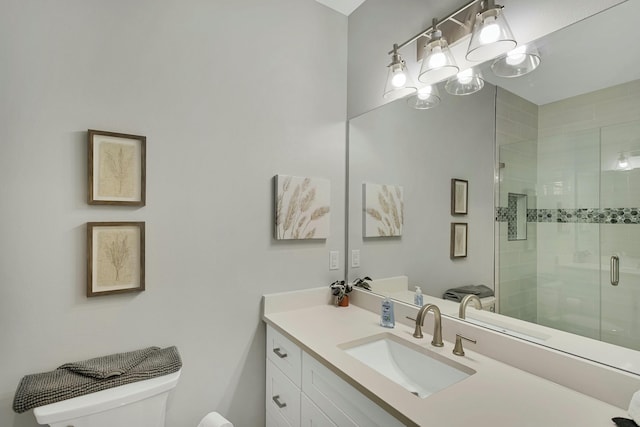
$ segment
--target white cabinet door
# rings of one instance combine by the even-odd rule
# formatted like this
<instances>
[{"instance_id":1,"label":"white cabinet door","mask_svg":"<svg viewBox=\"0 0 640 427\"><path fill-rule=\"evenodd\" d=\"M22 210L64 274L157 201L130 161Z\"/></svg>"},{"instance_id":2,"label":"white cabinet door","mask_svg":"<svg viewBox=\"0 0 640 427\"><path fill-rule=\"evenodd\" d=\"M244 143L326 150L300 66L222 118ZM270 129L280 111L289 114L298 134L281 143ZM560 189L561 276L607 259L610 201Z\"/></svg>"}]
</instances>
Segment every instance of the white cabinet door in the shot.
<instances>
[{"instance_id":1,"label":"white cabinet door","mask_svg":"<svg viewBox=\"0 0 640 427\"><path fill-rule=\"evenodd\" d=\"M338 427L307 397L303 392L301 395L301 427Z\"/></svg>"},{"instance_id":2,"label":"white cabinet door","mask_svg":"<svg viewBox=\"0 0 640 427\"><path fill-rule=\"evenodd\" d=\"M267 409L266 414L266 422L265 427L294 427L279 413L274 413L269 409Z\"/></svg>"},{"instance_id":3,"label":"white cabinet door","mask_svg":"<svg viewBox=\"0 0 640 427\"><path fill-rule=\"evenodd\" d=\"M338 426L343 427L405 427L403 424L357 390L303 351L302 392L307 395L330 420Z\"/></svg>"},{"instance_id":4,"label":"white cabinet door","mask_svg":"<svg viewBox=\"0 0 640 427\"><path fill-rule=\"evenodd\" d=\"M292 427L298 427L300 424L300 389L295 386L268 358L266 369L267 373L266 384L266 409L267 413L280 414Z\"/></svg>"}]
</instances>

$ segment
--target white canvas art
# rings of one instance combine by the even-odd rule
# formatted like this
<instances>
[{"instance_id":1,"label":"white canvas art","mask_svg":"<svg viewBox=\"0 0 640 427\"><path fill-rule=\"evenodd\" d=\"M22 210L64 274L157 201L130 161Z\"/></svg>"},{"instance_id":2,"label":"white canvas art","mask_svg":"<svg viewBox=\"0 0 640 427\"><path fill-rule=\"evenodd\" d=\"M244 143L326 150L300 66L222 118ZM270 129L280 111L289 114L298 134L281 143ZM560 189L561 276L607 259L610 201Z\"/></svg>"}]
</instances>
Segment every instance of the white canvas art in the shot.
<instances>
[{"instance_id":1,"label":"white canvas art","mask_svg":"<svg viewBox=\"0 0 640 427\"><path fill-rule=\"evenodd\" d=\"M276 175L274 179L275 191L275 224L274 237L278 240L303 239L325 239L329 237L330 213L330 181L326 179L283 175Z\"/></svg>"},{"instance_id":2,"label":"white canvas art","mask_svg":"<svg viewBox=\"0 0 640 427\"><path fill-rule=\"evenodd\" d=\"M403 187L392 185L384 185L369 183L363 183L363 202L364 210L363 227L363 233L364 237L384 237L401 236L403 227L404 215Z\"/></svg>"}]
</instances>

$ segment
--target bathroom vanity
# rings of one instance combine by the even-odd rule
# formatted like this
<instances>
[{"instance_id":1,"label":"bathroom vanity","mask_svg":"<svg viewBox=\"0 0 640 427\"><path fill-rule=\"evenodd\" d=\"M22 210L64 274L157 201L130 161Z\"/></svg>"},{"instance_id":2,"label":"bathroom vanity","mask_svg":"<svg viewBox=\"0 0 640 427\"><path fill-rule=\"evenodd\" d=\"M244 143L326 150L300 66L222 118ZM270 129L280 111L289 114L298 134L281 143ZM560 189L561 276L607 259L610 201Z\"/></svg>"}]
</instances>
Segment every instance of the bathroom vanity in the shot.
<instances>
[{"instance_id":1,"label":"bathroom vanity","mask_svg":"<svg viewBox=\"0 0 640 427\"><path fill-rule=\"evenodd\" d=\"M600 426L612 425L611 417L626 417L626 395L635 387L640 388L640 378L545 348L447 317L443 317L444 347L435 347L430 344L434 317L429 313L424 326L424 339L413 338L413 322L404 317L415 317L417 307L396 303L396 328L390 329L379 326L379 314L374 309L378 296L359 293L349 307L336 307L327 288L307 290L264 296L263 319L267 325L267 381L266 392L267 426L438 426L558 426L563 425ZM560 375L555 379L554 366L546 366L549 375L535 375L528 371L542 370L546 364L564 368L562 357L571 365L578 380L569 387ZM477 344L464 342L465 357L452 354L456 333L476 340ZM388 372L384 358L395 358L401 372ZM430 378L442 382L437 390L420 389ZM625 392L609 399L593 397L604 396L615 387ZM530 354L529 361L525 356L519 363L516 354ZM404 356L411 361L408 368L402 368ZM539 366L535 369L528 369L527 363ZM443 378L435 378L438 372L445 372ZM396 347L386 351L383 345ZM499 357L500 351L504 351L505 358Z\"/></svg>"}]
</instances>

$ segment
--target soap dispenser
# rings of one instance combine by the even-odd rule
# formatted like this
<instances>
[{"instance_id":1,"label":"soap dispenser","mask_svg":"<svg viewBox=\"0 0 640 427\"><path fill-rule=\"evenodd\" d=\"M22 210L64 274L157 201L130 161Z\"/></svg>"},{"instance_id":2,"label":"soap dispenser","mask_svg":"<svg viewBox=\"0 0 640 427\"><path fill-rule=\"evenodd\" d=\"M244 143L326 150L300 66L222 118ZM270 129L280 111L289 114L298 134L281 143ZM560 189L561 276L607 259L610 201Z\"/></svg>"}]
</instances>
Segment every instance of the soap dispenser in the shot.
<instances>
[{"instance_id":1,"label":"soap dispenser","mask_svg":"<svg viewBox=\"0 0 640 427\"><path fill-rule=\"evenodd\" d=\"M385 297L381 305L381 318L380 322L381 326L389 328L395 328L394 308L393 301L389 297Z\"/></svg>"},{"instance_id":2,"label":"soap dispenser","mask_svg":"<svg viewBox=\"0 0 640 427\"><path fill-rule=\"evenodd\" d=\"M420 307L424 306L423 305L423 295L420 287L416 285L415 289L414 300L414 304Z\"/></svg>"}]
</instances>

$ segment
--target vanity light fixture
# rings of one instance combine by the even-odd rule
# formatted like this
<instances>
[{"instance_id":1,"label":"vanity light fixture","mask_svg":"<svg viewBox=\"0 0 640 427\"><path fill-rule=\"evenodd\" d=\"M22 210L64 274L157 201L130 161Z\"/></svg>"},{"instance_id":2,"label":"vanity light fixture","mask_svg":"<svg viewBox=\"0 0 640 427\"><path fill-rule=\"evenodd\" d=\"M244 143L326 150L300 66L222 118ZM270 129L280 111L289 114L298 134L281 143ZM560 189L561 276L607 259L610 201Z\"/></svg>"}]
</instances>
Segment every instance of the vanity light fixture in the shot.
<instances>
[{"instance_id":1,"label":"vanity light fixture","mask_svg":"<svg viewBox=\"0 0 640 427\"><path fill-rule=\"evenodd\" d=\"M412 96L407 99L407 104L411 107L415 109L421 109L419 110L430 109L436 107L439 105L441 98L438 89L436 85L428 85L419 89L416 94Z\"/></svg>"},{"instance_id":2,"label":"vanity light fixture","mask_svg":"<svg viewBox=\"0 0 640 427\"><path fill-rule=\"evenodd\" d=\"M392 57L392 61L388 66L388 73L383 96L388 99L393 99L403 97L416 92L417 89L407 69L406 64L398 52L398 45L394 44L393 50L391 53Z\"/></svg>"},{"instance_id":3,"label":"vanity light fixture","mask_svg":"<svg viewBox=\"0 0 640 427\"><path fill-rule=\"evenodd\" d=\"M484 86L484 81L480 73L473 68L468 69L460 72L455 76L451 77L445 84L445 90L450 94L460 96L473 94L481 90Z\"/></svg>"},{"instance_id":4,"label":"vanity light fixture","mask_svg":"<svg viewBox=\"0 0 640 427\"><path fill-rule=\"evenodd\" d=\"M393 45L393 49L387 53L393 57L389 69L384 94L384 98L391 99L413 95L406 101L414 108L423 109L432 108L440 102L440 96L434 93L438 90L433 84L449 79L444 86L447 92L454 95L468 95L483 89L484 80L478 71L471 69L460 72L449 46L457 43L471 35L466 57L467 61L480 61L493 60L518 47L503 13L503 6L496 5L494 0L472 0L442 20L432 19L432 26L424 30L402 43ZM532 45L520 51L511 52L502 58L511 68L508 72L514 77L532 71L540 62L540 55ZM423 60L417 80L432 87L433 95L424 92L430 89L422 89L416 94L417 88L409 76L406 65L397 51L416 41L417 61ZM492 67L502 76L507 76L507 71L502 71L501 61L496 61Z\"/></svg>"},{"instance_id":5,"label":"vanity light fixture","mask_svg":"<svg viewBox=\"0 0 640 427\"><path fill-rule=\"evenodd\" d=\"M418 77L418 81L428 84L436 83L449 77L457 73L459 69L449 48L448 44L441 31L437 27L438 22L437 19L433 19L432 31L430 35L431 41L425 45L421 69Z\"/></svg>"},{"instance_id":6,"label":"vanity light fixture","mask_svg":"<svg viewBox=\"0 0 640 427\"><path fill-rule=\"evenodd\" d=\"M517 48L510 51L504 56L499 58L492 63L491 68L493 72L496 76L510 78L522 76L531 72L537 68L541 62L540 55L537 49L533 44L518 46Z\"/></svg>"},{"instance_id":7,"label":"vanity light fixture","mask_svg":"<svg viewBox=\"0 0 640 427\"><path fill-rule=\"evenodd\" d=\"M489 60L501 55L515 48L517 43L502 11L503 6L496 5L494 0L485 0L482 11L477 13L468 49L466 55L467 61L479 62Z\"/></svg>"}]
</instances>

